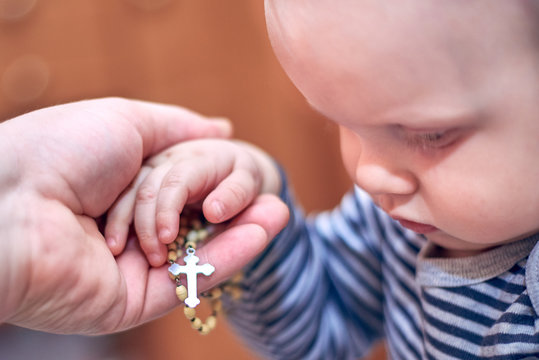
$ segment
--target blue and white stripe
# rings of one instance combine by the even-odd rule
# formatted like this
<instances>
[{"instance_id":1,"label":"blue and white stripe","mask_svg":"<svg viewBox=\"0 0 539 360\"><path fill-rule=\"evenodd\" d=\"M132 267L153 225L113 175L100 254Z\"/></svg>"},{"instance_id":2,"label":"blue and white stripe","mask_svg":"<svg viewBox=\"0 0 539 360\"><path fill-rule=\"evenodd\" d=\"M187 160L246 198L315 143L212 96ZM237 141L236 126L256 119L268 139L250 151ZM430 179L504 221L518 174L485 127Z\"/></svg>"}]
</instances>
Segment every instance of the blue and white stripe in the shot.
<instances>
[{"instance_id":1,"label":"blue and white stripe","mask_svg":"<svg viewBox=\"0 0 539 360\"><path fill-rule=\"evenodd\" d=\"M491 257L482 257L490 272L497 270L487 278L469 279L454 275L447 261L439 263L421 258L421 250L427 242L423 237L401 227L373 204L367 194L357 188L344 197L339 207L306 219L285 191L282 197L291 208L291 221L261 256L246 269L243 298L238 302L228 301L228 318L254 350L269 359L357 359L367 353L375 342L385 338L391 359L516 359L539 355L539 320L532 303L539 303L539 299L530 299L526 283L527 256L539 238L535 236L510 245L506 251L499 247ZM492 269L492 260L501 258L499 263L508 268ZM480 266L481 262L469 261L466 266L473 264Z\"/></svg>"}]
</instances>

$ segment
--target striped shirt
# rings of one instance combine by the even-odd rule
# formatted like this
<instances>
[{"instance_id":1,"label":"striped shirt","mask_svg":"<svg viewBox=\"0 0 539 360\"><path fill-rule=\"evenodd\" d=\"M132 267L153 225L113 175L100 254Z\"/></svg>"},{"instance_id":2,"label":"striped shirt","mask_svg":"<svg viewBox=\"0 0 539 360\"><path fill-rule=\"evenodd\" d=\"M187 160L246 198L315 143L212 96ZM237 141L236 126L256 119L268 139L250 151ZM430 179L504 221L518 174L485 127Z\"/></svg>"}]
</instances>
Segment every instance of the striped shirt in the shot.
<instances>
[{"instance_id":1,"label":"striped shirt","mask_svg":"<svg viewBox=\"0 0 539 360\"><path fill-rule=\"evenodd\" d=\"M493 249L476 256L456 259L430 258L423 255L430 245L422 236L403 228L375 206L367 194L357 188L345 196L338 208L306 218L294 204L286 189L282 195L292 211L290 222L262 254L245 271L244 292L241 300L228 302L228 319L251 347L262 356L269 359L356 359L366 354L377 340L385 339L391 359L518 359L539 357L539 320L536 312L539 307L539 245L535 248L539 235Z\"/></svg>"}]
</instances>

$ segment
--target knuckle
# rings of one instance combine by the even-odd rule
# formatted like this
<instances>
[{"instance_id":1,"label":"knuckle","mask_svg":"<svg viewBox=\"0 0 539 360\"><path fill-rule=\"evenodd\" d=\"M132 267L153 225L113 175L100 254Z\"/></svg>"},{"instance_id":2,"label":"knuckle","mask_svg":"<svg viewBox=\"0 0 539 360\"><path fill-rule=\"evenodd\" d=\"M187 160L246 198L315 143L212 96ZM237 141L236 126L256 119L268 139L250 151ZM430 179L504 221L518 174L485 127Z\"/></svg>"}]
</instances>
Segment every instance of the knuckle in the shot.
<instances>
[{"instance_id":1,"label":"knuckle","mask_svg":"<svg viewBox=\"0 0 539 360\"><path fill-rule=\"evenodd\" d=\"M142 185L138 190L136 194L136 201L145 203L148 202L155 201L157 197L157 191L151 187L150 186Z\"/></svg>"},{"instance_id":2,"label":"knuckle","mask_svg":"<svg viewBox=\"0 0 539 360\"><path fill-rule=\"evenodd\" d=\"M167 188L180 189L184 187L185 186L185 182L180 174L170 174L163 180L162 187L163 188Z\"/></svg>"},{"instance_id":3,"label":"knuckle","mask_svg":"<svg viewBox=\"0 0 539 360\"><path fill-rule=\"evenodd\" d=\"M141 244L147 244L151 243L154 239L155 237L150 233L145 231L141 231L137 233L137 236Z\"/></svg>"},{"instance_id":4,"label":"knuckle","mask_svg":"<svg viewBox=\"0 0 539 360\"><path fill-rule=\"evenodd\" d=\"M174 221L176 217L179 218L179 213L174 212L172 209L164 209L162 210L157 212L156 217L156 224L159 226L164 226L169 225Z\"/></svg>"},{"instance_id":5,"label":"knuckle","mask_svg":"<svg viewBox=\"0 0 539 360\"><path fill-rule=\"evenodd\" d=\"M245 204L250 199L249 194L245 188L239 184L234 182L229 184L228 185L228 190L234 200L239 204Z\"/></svg>"}]
</instances>

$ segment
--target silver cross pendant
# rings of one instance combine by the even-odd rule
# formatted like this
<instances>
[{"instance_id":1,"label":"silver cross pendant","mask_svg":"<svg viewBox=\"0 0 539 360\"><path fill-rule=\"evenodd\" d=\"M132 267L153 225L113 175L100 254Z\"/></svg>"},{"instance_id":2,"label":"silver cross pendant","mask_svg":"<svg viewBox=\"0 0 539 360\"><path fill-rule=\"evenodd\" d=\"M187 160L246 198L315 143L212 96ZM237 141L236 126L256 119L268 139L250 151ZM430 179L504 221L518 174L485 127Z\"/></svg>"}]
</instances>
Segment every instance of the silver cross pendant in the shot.
<instances>
[{"instance_id":1,"label":"silver cross pendant","mask_svg":"<svg viewBox=\"0 0 539 360\"><path fill-rule=\"evenodd\" d=\"M185 300L186 305L192 308L196 307L200 302L197 296L197 274L201 273L207 276L211 275L216 269L210 264L197 265L199 258L195 254L195 250L192 248L187 248L187 257L184 257L185 265L180 265L176 263L172 264L168 269L169 272L176 277L181 274L186 274L187 280L187 292L188 296Z\"/></svg>"}]
</instances>

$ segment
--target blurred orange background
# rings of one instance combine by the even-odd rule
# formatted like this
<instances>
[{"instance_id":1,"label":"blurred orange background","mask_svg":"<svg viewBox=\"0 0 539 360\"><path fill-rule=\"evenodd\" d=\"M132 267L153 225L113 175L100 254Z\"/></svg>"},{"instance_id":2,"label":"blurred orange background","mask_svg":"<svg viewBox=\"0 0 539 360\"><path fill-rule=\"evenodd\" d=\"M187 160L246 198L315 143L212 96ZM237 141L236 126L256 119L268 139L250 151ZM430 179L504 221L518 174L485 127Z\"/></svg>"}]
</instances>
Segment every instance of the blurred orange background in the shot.
<instances>
[{"instance_id":1,"label":"blurred orange background","mask_svg":"<svg viewBox=\"0 0 539 360\"><path fill-rule=\"evenodd\" d=\"M224 1L214 0L0 0L0 119L4 120L34 109L80 99L109 96L119 96L177 104L207 115L226 116L234 123L235 137L255 143L274 155L287 171L298 198L307 212L333 207L351 184L344 172L340 161L336 128L310 108L286 76L272 53L265 29L263 1L243 0ZM195 334L179 309L161 319L127 332L102 339L92 338L94 342L105 341L111 359L185 359L189 358L242 359L258 359L255 355L245 348L221 319L216 331L205 337ZM0 328L0 338L19 331L5 326ZM85 348L84 359L94 359L90 345ZM371 359L383 358L383 349L377 349Z\"/></svg>"}]
</instances>

